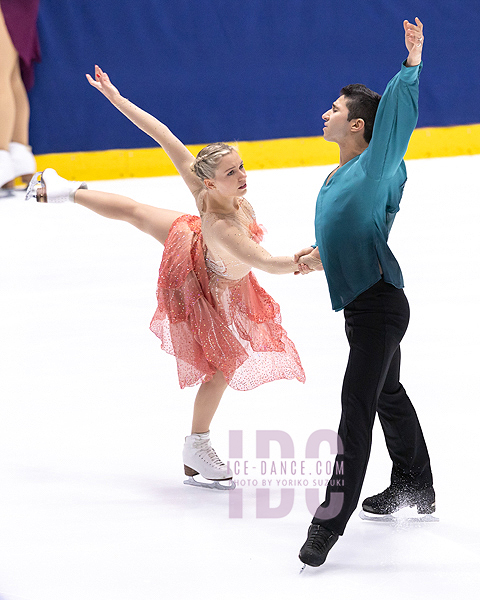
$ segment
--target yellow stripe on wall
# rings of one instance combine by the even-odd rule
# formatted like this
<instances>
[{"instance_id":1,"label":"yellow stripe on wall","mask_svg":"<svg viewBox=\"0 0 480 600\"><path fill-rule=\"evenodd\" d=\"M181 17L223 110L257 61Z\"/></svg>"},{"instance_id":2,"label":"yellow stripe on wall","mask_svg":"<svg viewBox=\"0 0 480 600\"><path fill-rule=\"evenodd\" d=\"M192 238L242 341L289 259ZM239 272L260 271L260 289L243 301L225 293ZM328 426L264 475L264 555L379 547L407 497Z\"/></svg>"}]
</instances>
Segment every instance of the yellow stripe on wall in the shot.
<instances>
[{"instance_id":1,"label":"yellow stripe on wall","mask_svg":"<svg viewBox=\"0 0 480 600\"><path fill-rule=\"evenodd\" d=\"M474 125L459 126L443 128L428 128L416 129L413 134L405 157L407 160L414 159L445 157L480 154L480 124L472 124Z\"/></svg>"},{"instance_id":2,"label":"yellow stripe on wall","mask_svg":"<svg viewBox=\"0 0 480 600\"><path fill-rule=\"evenodd\" d=\"M82 180L98 180L176 175L177 172L162 149L158 148L114 150L94 152L84 152L60 154L48 154L36 156L38 169L42 170L51 166L67 179ZM334 164L338 161L338 148L336 144L327 142L321 137L306 137L236 143L248 170L267 169ZM415 159L480 154L480 124L463 126L416 129L412 136L405 159ZM201 145L188 146L194 156L201 149Z\"/></svg>"}]
</instances>

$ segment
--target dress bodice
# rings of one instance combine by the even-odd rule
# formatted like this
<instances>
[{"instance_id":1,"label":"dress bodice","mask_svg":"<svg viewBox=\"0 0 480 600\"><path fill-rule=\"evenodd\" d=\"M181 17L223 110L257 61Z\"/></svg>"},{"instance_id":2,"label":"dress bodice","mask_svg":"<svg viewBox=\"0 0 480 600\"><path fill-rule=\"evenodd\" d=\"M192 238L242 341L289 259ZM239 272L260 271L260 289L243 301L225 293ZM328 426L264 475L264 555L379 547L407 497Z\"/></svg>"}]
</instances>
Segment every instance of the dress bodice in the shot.
<instances>
[{"instance_id":1,"label":"dress bodice","mask_svg":"<svg viewBox=\"0 0 480 600\"><path fill-rule=\"evenodd\" d=\"M252 207L248 201L243 198L238 198L238 209L228 214L223 214L211 212L200 212L202 223L202 231L205 248L205 257L207 268L215 274L220 277L232 280L237 280L246 276L252 268L238 259L225 249L222 244L222 240L216 235L212 233L212 227L219 219L231 221L247 236L257 242L260 242L263 236L263 231L260 226L256 223L255 214Z\"/></svg>"}]
</instances>

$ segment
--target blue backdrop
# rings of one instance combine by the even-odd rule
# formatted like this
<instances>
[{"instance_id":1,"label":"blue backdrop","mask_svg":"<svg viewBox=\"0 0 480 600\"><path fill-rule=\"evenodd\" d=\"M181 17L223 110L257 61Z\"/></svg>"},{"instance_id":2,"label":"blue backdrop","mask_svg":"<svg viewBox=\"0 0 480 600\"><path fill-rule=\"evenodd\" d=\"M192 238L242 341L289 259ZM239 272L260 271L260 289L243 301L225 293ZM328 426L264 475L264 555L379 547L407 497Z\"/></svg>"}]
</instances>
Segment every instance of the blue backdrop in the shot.
<instances>
[{"instance_id":1,"label":"blue backdrop","mask_svg":"<svg viewBox=\"0 0 480 600\"><path fill-rule=\"evenodd\" d=\"M31 94L31 141L35 154L152 146L153 142L118 113L103 96L89 86L84 76L96 63L106 70L123 95L164 121L185 143L204 143L221 140L254 140L321 135L322 113L328 109L344 84L361 82L381 93L406 56L402 21L419 16L425 24L424 69L421 76L420 127L480 123L480 57L477 31L480 20L480 0L462 0L461 4L445 0L133 0L81 0L77 2L41 1L38 22L43 58L36 70L36 82Z\"/></svg>"}]
</instances>

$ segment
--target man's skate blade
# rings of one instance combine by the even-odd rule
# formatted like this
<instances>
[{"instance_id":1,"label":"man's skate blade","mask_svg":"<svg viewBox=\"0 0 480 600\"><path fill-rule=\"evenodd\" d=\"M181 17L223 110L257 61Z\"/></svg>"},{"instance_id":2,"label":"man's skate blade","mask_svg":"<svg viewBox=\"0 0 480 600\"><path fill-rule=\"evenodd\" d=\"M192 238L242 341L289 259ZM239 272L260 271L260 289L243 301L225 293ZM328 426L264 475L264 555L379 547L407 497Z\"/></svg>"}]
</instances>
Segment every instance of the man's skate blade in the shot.
<instances>
[{"instance_id":1,"label":"man's skate blade","mask_svg":"<svg viewBox=\"0 0 480 600\"><path fill-rule=\"evenodd\" d=\"M184 482L185 485L190 485L196 487L200 487L210 489L215 489L223 491L229 491L235 489L236 485L233 480L224 480L228 482L228 485L224 485L219 481L211 481L207 482L201 481L197 481L193 476L189 476Z\"/></svg>"},{"instance_id":2,"label":"man's skate blade","mask_svg":"<svg viewBox=\"0 0 480 600\"><path fill-rule=\"evenodd\" d=\"M359 515L362 520L381 523L401 523L405 522L409 523L420 522L418 523L427 522L438 522L440 519L430 514L426 514L422 515L418 514L414 516L412 515L405 515L400 511L396 513L385 515L380 515L366 512L361 509Z\"/></svg>"}]
</instances>

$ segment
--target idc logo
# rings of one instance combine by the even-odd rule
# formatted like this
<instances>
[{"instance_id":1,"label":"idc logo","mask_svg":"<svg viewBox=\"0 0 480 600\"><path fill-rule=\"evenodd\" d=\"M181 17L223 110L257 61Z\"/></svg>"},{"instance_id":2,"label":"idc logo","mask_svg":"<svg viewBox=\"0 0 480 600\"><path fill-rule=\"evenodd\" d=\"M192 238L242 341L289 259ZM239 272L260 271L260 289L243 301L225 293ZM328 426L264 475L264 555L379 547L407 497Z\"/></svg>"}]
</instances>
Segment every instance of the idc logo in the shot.
<instances>
[{"instance_id":1,"label":"idc logo","mask_svg":"<svg viewBox=\"0 0 480 600\"><path fill-rule=\"evenodd\" d=\"M281 518L287 516L293 508L295 497L301 495L310 513L318 518L329 519L339 514L343 504L344 493L339 491L331 492L328 506L320 507L327 485L334 485L336 490L343 488L343 444L337 433L331 430L324 429L315 431L308 437L302 458L295 457L294 441L287 432L279 430L257 430L255 438L255 453L244 453L244 432L240 430L229 430L229 465L233 472L236 489L229 492L229 518L243 518L244 488L255 489L256 518ZM325 461L325 448L320 448L324 441L328 446L329 452Z\"/></svg>"}]
</instances>

